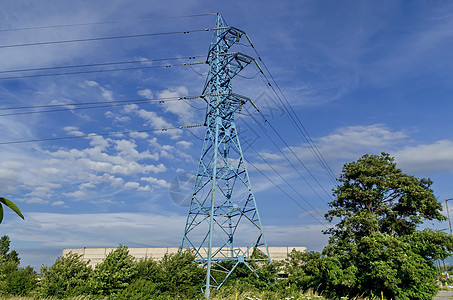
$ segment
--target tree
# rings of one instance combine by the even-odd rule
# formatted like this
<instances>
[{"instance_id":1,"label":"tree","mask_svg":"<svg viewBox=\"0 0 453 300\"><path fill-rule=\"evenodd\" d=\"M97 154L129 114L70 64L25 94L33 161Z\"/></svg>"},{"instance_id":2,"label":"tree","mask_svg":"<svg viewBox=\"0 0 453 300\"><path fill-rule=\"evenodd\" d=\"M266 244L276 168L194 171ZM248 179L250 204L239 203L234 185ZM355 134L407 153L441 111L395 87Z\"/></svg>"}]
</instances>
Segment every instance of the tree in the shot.
<instances>
[{"instance_id":1,"label":"tree","mask_svg":"<svg viewBox=\"0 0 453 300\"><path fill-rule=\"evenodd\" d=\"M30 266L23 268L19 267L20 260L19 255L15 250L10 251L10 238L5 235L0 238L0 290L2 294L9 295L26 295L36 288L37 280L37 275Z\"/></svg>"},{"instance_id":2,"label":"tree","mask_svg":"<svg viewBox=\"0 0 453 300\"><path fill-rule=\"evenodd\" d=\"M6 263L11 262L17 265L19 265L20 262L19 255L15 250L10 251L10 238L6 235L5 235L0 238L0 259L2 263Z\"/></svg>"},{"instance_id":3,"label":"tree","mask_svg":"<svg viewBox=\"0 0 453 300\"><path fill-rule=\"evenodd\" d=\"M41 268L42 278L39 286L38 293L42 298L53 297L57 297L62 298L70 296L76 296L90 293L90 287L89 283L92 277L93 272L92 268L88 266L89 261L83 261L81 255L70 253L62 257L58 257L51 267L44 266Z\"/></svg>"},{"instance_id":4,"label":"tree","mask_svg":"<svg viewBox=\"0 0 453 300\"><path fill-rule=\"evenodd\" d=\"M108 254L103 262L95 266L93 286L95 292L102 295L116 294L128 286L137 274L137 264L134 257L130 255L127 247L120 244L116 249Z\"/></svg>"},{"instance_id":5,"label":"tree","mask_svg":"<svg viewBox=\"0 0 453 300\"><path fill-rule=\"evenodd\" d=\"M379 156L366 154L356 161L344 165L339 181L339 185L334 191L335 199L329 203L333 209L326 214L326 218L331 222L335 217L341 220L334 228L327 231L334 238L350 241L367 235L373 232L382 232L397 236L410 234L414 232L417 226L427 220L443 220L447 219L441 214L442 207L435 197L431 187L433 181L424 178L420 179L406 174L397 168L393 158L388 153L383 153Z\"/></svg>"},{"instance_id":6,"label":"tree","mask_svg":"<svg viewBox=\"0 0 453 300\"><path fill-rule=\"evenodd\" d=\"M0 223L2 222L4 214L3 208L2 204L8 207L12 210L23 219L24 219L24 217L17 206L11 201L5 198L1 197L0 198Z\"/></svg>"},{"instance_id":7,"label":"tree","mask_svg":"<svg viewBox=\"0 0 453 300\"><path fill-rule=\"evenodd\" d=\"M33 268L29 266L23 268L11 268L3 280L0 281L0 287L1 293L6 295L25 296L30 294L37 286L37 275Z\"/></svg>"},{"instance_id":8,"label":"tree","mask_svg":"<svg viewBox=\"0 0 453 300\"><path fill-rule=\"evenodd\" d=\"M428 230L418 231L417 226L428 220L446 220L441 213L441 204L437 201L431 188L432 181L428 179L419 179L403 173L396 165L393 158L386 152L379 155L364 155L356 161L346 164L339 179L339 185L334 191L335 199L329 203L332 208L325 216L331 222L337 217L340 221L332 228L325 232L331 236L322 256L303 264L304 275L308 274L321 283L326 294L353 297L361 296L368 297L384 297L388 299L431 299L437 290L433 260L449 256L453 249L453 238L445 233ZM311 271L307 267L318 263L320 272Z\"/></svg>"}]
</instances>

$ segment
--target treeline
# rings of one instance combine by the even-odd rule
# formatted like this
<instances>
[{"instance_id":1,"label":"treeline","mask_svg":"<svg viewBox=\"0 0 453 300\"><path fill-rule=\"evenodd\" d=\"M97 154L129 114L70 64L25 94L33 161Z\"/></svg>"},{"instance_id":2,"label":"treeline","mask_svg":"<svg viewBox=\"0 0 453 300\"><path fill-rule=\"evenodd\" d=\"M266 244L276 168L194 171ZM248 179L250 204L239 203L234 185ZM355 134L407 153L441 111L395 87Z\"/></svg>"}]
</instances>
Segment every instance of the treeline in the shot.
<instances>
[{"instance_id":1,"label":"treeline","mask_svg":"<svg viewBox=\"0 0 453 300\"><path fill-rule=\"evenodd\" d=\"M204 269L193 263L194 257L190 252L184 252L180 254L166 254L161 260L145 259L138 261L131 255L126 247L121 245L109 254L104 261L93 268L89 266L87 261L83 261L80 255L70 253L66 256L58 257L52 266L42 266L40 276L30 267L23 268L19 267L19 260L17 252L13 250L9 253L9 238L5 235L1 241L7 241L8 247L2 250L0 270L0 289L2 295L31 296L35 298L45 298L52 297L60 299L83 295L103 299L172 299L176 298L189 299L197 299L201 295L200 289L204 276Z\"/></svg>"},{"instance_id":2,"label":"treeline","mask_svg":"<svg viewBox=\"0 0 453 300\"><path fill-rule=\"evenodd\" d=\"M221 289L212 292L212 299L231 299L232 295L241 299L281 299L295 297L291 299L308 299L307 293L313 293L333 299L355 295L360 291L362 298L391 299L385 295L392 292L396 299L431 299L436 293L435 270L427 260L413 254L405 244L391 245L385 239L379 240L374 236L375 242L379 244L378 248L385 248L387 254L371 248L354 258L329 255L325 253L292 251L286 260L257 266L257 273L253 274L243 265L239 265ZM194 261L195 255L187 251L180 254L166 254L161 260L143 259L138 261L131 255L126 247L121 245L113 251L109 253L104 261L93 268L77 254L70 253L66 256L58 257L52 266L42 266L40 276L30 266L23 268L19 267L19 257L16 251L9 252L9 238L3 235L0 246L0 290L2 296L28 296L34 299L62 299L84 296L89 299L204 299L201 289L206 274L204 269ZM360 269L353 265L358 259L362 262ZM394 253L398 247L405 253ZM288 278L278 278L283 272ZM432 231L424 231L424 235L429 235ZM423 241L429 245L429 239ZM417 247L424 247L419 243ZM371 266L370 271L365 270Z\"/></svg>"}]
</instances>

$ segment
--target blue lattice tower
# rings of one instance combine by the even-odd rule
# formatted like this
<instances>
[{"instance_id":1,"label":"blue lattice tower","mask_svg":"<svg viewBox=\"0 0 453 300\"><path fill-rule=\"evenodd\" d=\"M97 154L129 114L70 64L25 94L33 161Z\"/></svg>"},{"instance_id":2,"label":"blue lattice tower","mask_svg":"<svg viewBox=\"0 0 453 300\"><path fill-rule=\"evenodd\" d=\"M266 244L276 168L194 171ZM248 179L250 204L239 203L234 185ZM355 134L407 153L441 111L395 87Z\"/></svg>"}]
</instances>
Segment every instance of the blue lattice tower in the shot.
<instances>
[{"instance_id":1,"label":"blue lattice tower","mask_svg":"<svg viewBox=\"0 0 453 300\"><path fill-rule=\"evenodd\" d=\"M246 34L242 31L226 25L219 13L207 60L210 69L203 92L204 98L207 104L206 117L206 131L182 243L182 248L194 249L196 256L196 260L204 265L207 271L204 285L206 298L209 298L210 287L219 288L239 264L244 264L252 273L265 261L271 261L263 233L262 226L245 163L235 123L235 115L250 99L232 92L231 81L240 71L253 62L253 58L238 52L234 52L230 49Z\"/></svg>"}]
</instances>

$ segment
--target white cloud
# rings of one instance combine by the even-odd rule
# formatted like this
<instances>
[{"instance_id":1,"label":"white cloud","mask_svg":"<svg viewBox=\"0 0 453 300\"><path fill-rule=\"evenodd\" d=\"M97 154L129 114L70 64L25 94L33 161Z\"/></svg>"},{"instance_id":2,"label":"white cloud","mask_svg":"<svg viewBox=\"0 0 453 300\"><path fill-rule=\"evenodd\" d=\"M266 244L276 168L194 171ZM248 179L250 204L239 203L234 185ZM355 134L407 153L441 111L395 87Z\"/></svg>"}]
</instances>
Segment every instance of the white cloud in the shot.
<instances>
[{"instance_id":1,"label":"white cloud","mask_svg":"<svg viewBox=\"0 0 453 300\"><path fill-rule=\"evenodd\" d=\"M189 149L192 145L192 142L184 141L179 141L175 144L185 149Z\"/></svg>"},{"instance_id":2,"label":"white cloud","mask_svg":"<svg viewBox=\"0 0 453 300\"><path fill-rule=\"evenodd\" d=\"M63 206L65 204L64 201L56 201L52 203L52 206Z\"/></svg>"},{"instance_id":3,"label":"white cloud","mask_svg":"<svg viewBox=\"0 0 453 300\"><path fill-rule=\"evenodd\" d=\"M188 125L193 122L194 114L194 110L190 108L190 106L182 100L177 101L167 101L163 103L164 108L166 112L170 112L178 116L179 121L184 125ZM179 87L170 88L163 91L158 94L158 98L179 98L183 96L188 96L188 89L183 86L177 86ZM190 99L186 101L191 101Z\"/></svg>"},{"instance_id":4,"label":"white cloud","mask_svg":"<svg viewBox=\"0 0 453 300\"><path fill-rule=\"evenodd\" d=\"M99 87L99 84L95 81L85 81L85 84L89 87Z\"/></svg>"},{"instance_id":5,"label":"white cloud","mask_svg":"<svg viewBox=\"0 0 453 300\"><path fill-rule=\"evenodd\" d=\"M151 90L149 89L143 89L145 90L141 90L137 91L137 94L147 99L153 99L154 97L154 96Z\"/></svg>"},{"instance_id":6,"label":"white cloud","mask_svg":"<svg viewBox=\"0 0 453 300\"><path fill-rule=\"evenodd\" d=\"M107 118L111 118L116 123L125 123L130 121L131 119L131 118L127 116L123 116L118 114L116 114L110 111L106 111L104 114Z\"/></svg>"},{"instance_id":7,"label":"white cloud","mask_svg":"<svg viewBox=\"0 0 453 300\"><path fill-rule=\"evenodd\" d=\"M393 153L398 164L398 167L402 168L406 172L422 173L443 172L453 172L453 141L449 140L441 140L431 144L424 144L407 147L397 152Z\"/></svg>"},{"instance_id":8,"label":"white cloud","mask_svg":"<svg viewBox=\"0 0 453 300\"><path fill-rule=\"evenodd\" d=\"M64 193L65 196L77 198L82 198L86 196L86 193L82 191L78 190L79 191L76 191L68 193Z\"/></svg>"},{"instance_id":9,"label":"white cloud","mask_svg":"<svg viewBox=\"0 0 453 300\"><path fill-rule=\"evenodd\" d=\"M136 138L145 139L149 137L149 134L145 132L133 132L129 134L132 138Z\"/></svg>"},{"instance_id":10,"label":"white cloud","mask_svg":"<svg viewBox=\"0 0 453 300\"><path fill-rule=\"evenodd\" d=\"M62 129L65 131L67 132L65 133L76 136L81 136L85 134L81 131L80 131L78 127L72 126L67 126Z\"/></svg>"},{"instance_id":11,"label":"white cloud","mask_svg":"<svg viewBox=\"0 0 453 300\"><path fill-rule=\"evenodd\" d=\"M144 109L138 109L137 112L138 116L147 121L147 123L156 129L166 128L170 128L174 127L171 123L166 121L163 117L158 116L156 112L152 111L148 111Z\"/></svg>"},{"instance_id":12,"label":"white cloud","mask_svg":"<svg viewBox=\"0 0 453 300\"><path fill-rule=\"evenodd\" d=\"M143 177L139 179L145 181L153 185L154 185L165 188L169 188L170 186L170 184L166 181L162 179L158 179L154 177Z\"/></svg>"},{"instance_id":13,"label":"white cloud","mask_svg":"<svg viewBox=\"0 0 453 300\"><path fill-rule=\"evenodd\" d=\"M126 182L124 186L125 188L132 189L136 189L140 187L140 184L137 182Z\"/></svg>"},{"instance_id":14,"label":"white cloud","mask_svg":"<svg viewBox=\"0 0 453 300\"><path fill-rule=\"evenodd\" d=\"M42 198L32 197L34 198L29 198L24 200L25 202L33 204L48 204L49 202L49 201L41 199Z\"/></svg>"},{"instance_id":15,"label":"white cloud","mask_svg":"<svg viewBox=\"0 0 453 300\"><path fill-rule=\"evenodd\" d=\"M398 145L408 137L404 131L394 131L381 124L375 124L366 126L350 126L337 129L331 134L315 139L318 149L327 160L334 160L338 159L345 160L355 159L366 153L379 153L383 151L391 152ZM313 155L309 149L305 145L301 147L292 147L292 149L302 161L306 162L313 159ZM293 156L288 149L286 149L287 155L292 160ZM277 159L279 155L272 154L272 159ZM265 155L269 156L269 152Z\"/></svg>"},{"instance_id":16,"label":"white cloud","mask_svg":"<svg viewBox=\"0 0 453 300\"><path fill-rule=\"evenodd\" d=\"M113 91L109 90L107 86L101 86L98 82L94 81L86 81L84 82L85 86L92 88L97 88L103 98L106 100L112 101L113 99Z\"/></svg>"}]
</instances>

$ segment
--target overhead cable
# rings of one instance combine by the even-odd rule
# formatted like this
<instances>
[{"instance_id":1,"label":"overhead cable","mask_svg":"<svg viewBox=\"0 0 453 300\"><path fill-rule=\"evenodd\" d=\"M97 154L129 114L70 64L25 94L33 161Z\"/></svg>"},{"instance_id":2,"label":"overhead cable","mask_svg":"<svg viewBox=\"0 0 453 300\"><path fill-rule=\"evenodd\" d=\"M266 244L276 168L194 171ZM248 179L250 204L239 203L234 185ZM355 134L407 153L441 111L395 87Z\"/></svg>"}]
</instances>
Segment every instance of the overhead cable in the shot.
<instances>
[{"instance_id":1,"label":"overhead cable","mask_svg":"<svg viewBox=\"0 0 453 300\"><path fill-rule=\"evenodd\" d=\"M311 216L318 222L327 229L329 229L328 227L317 218L308 210L304 207L296 200L290 195L279 185L263 172L252 163L251 162L247 160L247 164L249 164L277 188L283 193L298 206Z\"/></svg>"},{"instance_id":2,"label":"overhead cable","mask_svg":"<svg viewBox=\"0 0 453 300\"><path fill-rule=\"evenodd\" d=\"M322 219L324 218L322 214L314 207L313 207L311 203L306 200L293 186L293 185L288 182L272 165L272 164L267 161L253 146L253 145L249 143L246 140L246 142L251 149L262 159L274 172L276 174L280 177L280 179L284 181L307 205L311 207L311 209L317 213L321 218Z\"/></svg>"},{"instance_id":3,"label":"overhead cable","mask_svg":"<svg viewBox=\"0 0 453 300\"><path fill-rule=\"evenodd\" d=\"M131 67L125 68L103 69L98 70L78 71L58 73L32 74L34 75L23 75L4 77L0 77L0 80L25 79L25 78L48 77L53 76L74 75L83 74L96 73L109 72L122 71L135 70L148 69L167 68L183 66L190 66L196 64L205 64L204 60L203 62L175 64L170 64L154 66L147 66Z\"/></svg>"},{"instance_id":4,"label":"overhead cable","mask_svg":"<svg viewBox=\"0 0 453 300\"><path fill-rule=\"evenodd\" d=\"M135 133L152 132L164 132L170 130L186 129L190 128L201 127L205 125L201 124L194 124L192 125L187 125L175 127L162 128L158 129L138 130L125 131L119 132L99 133L97 134L95 133L84 135L75 136L57 137L40 139L24 140L0 142L0 145L20 144L22 143L43 142L47 141L66 140L72 139L87 138L97 136L106 136L119 135Z\"/></svg>"},{"instance_id":5,"label":"overhead cable","mask_svg":"<svg viewBox=\"0 0 453 300\"><path fill-rule=\"evenodd\" d=\"M165 32L157 33L150 33L130 35L114 36L105 37L87 38L66 40L48 41L42 42L26 43L18 44L0 45L0 49L7 48L34 46L48 45L57 44L71 43L96 41L109 40L119 39L134 38L146 37L159 36L181 34L187 34L197 32L204 32L214 30L217 28L209 28L207 29L198 29L182 31Z\"/></svg>"},{"instance_id":6,"label":"overhead cable","mask_svg":"<svg viewBox=\"0 0 453 300\"><path fill-rule=\"evenodd\" d=\"M333 180L334 184L337 184L336 178L334 173L330 167L322 154L314 141L311 137L298 116L295 112L291 104L288 100L270 71L267 66L262 59L257 50L251 41L251 39L246 35L251 47L252 47L259 60L263 65L275 85L283 98L283 100L280 96L276 91L273 86L267 78L267 77L261 69L262 76L266 79L267 84L273 91L277 98L283 106L283 107L287 112L292 122L301 134L305 139L311 150L325 171L328 176ZM284 99L287 105L283 102ZM288 110L287 106L290 108Z\"/></svg>"},{"instance_id":7,"label":"overhead cable","mask_svg":"<svg viewBox=\"0 0 453 300\"><path fill-rule=\"evenodd\" d=\"M62 109L43 110L19 112L0 114L0 117L5 116L23 115L40 113L57 112L79 110L85 109L102 108L120 106L124 106L134 104L152 104L156 103L160 104L169 101L183 101L187 104L199 110L191 104L186 100L206 97L208 95L201 95L199 96L175 97L153 98L136 99L128 100L119 100L107 101L93 102L77 103L55 104L44 105L28 106L13 107L5 108L0 108L0 111L14 110L29 109L44 108L63 107L67 107Z\"/></svg>"},{"instance_id":8,"label":"overhead cable","mask_svg":"<svg viewBox=\"0 0 453 300\"><path fill-rule=\"evenodd\" d=\"M41 67L22 69L4 70L0 70L0 74L5 73L23 72L36 71L42 71L62 69L89 67L105 66L112 65L130 64L137 63L144 63L160 61L165 61L178 60L189 59L189 60L197 58L205 57L205 55L199 55L195 56L187 56L167 58L148 59L144 59L129 61L111 62L97 63L87 64L71 65L61 66L45 67Z\"/></svg>"},{"instance_id":9,"label":"overhead cable","mask_svg":"<svg viewBox=\"0 0 453 300\"><path fill-rule=\"evenodd\" d=\"M156 17L152 18L135 19L127 20L106 21L104 22L89 22L85 23L67 24L62 24L42 26L28 27L16 28L4 29L0 29L0 32L17 31L31 30L44 29L58 28L67 27L74 27L81 26L96 25L113 24L124 23L128 23L148 21L156 20L171 19L199 17L215 15L218 13L207 13L203 14L197 14L181 16Z\"/></svg>"}]
</instances>

